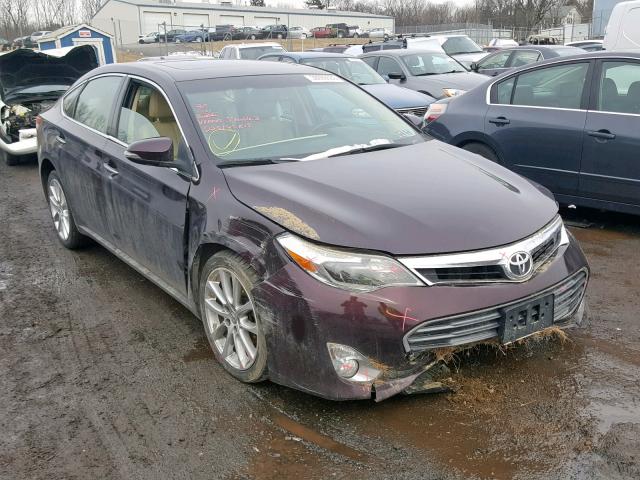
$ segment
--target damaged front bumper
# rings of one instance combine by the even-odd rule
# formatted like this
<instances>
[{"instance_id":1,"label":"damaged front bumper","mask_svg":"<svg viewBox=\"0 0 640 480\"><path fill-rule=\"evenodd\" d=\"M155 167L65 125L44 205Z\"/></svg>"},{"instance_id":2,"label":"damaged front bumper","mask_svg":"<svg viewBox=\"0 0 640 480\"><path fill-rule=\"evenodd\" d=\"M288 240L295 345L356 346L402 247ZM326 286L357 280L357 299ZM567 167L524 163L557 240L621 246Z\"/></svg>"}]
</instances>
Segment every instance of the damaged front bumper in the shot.
<instances>
[{"instance_id":1,"label":"damaged front bumper","mask_svg":"<svg viewBox=\"0 0 640 480\"><path fill-rule=\"evenodd\" d=\"M437 389L437 384L423 381L422 375L438 364L437 349L443 346L437 343L419 349L407 339L424 326L436 326L447 332L453 331L447 321L490 311L511 312L513 305L519 306L530 300L556 295L560 298L570 297L574 302L561 318L554 319L549 326L561 328L582 324L584 320L584 293L588 277L588 266L580 247L573 239L568 245L561 247L556 256L531 279L523 283L496 283L480 285L416 287L390 287L367 293L348 292L320 283L292 263L287 264L254 289L253 294L267 340L269 377L272 381L332 400L370 399L383 400L401 392L409 393ZM349 378L342 376L327 344L346 347L358 353L350 355L364 366L366 375L355 374ZM495 329L480 340L501 343L503 333L499 321ZM477 343L478 339L472 336L466 341L456 343L454 333L448 345L462 349ZM563 286L580 275L584 286L572 293ZM522 336L538 333L525 331ZM347 371L353 367L345 363Z\"/></svg>"},{"instance_id":2,"label":"damaged front bumper","mask_svg":"<svg viewBox=\"0 0 640 480\"><path fill-rule=\"evenodd\" d=\"M29 155L37 153L37 143L36 128L28 129L20 130L19 134L21 139L17 142L7 143L0 137L0 149L12 155L16 156Z\"/></svg>"}]
</instances>

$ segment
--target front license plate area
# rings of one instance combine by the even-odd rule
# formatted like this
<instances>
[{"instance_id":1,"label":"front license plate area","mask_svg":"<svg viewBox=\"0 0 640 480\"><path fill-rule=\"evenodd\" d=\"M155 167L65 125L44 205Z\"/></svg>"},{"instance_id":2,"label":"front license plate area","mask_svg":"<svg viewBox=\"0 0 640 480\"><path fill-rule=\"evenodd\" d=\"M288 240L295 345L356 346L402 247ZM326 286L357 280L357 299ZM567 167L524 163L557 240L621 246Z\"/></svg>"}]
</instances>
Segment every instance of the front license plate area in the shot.
<instances>
[{"instance_id":1,"label":"front license plate area","mask_svg":"<svg viewBox=\"0 0 640 480\"><path fill-rule=\"evenodd\" d=\"M530 301L506 308L504 311L504 323L500 333L501 342L505 344L509 343L553 325L554 301L554 296L551 294L544 297L539 297Z\"/></svg>"}]
</instances>

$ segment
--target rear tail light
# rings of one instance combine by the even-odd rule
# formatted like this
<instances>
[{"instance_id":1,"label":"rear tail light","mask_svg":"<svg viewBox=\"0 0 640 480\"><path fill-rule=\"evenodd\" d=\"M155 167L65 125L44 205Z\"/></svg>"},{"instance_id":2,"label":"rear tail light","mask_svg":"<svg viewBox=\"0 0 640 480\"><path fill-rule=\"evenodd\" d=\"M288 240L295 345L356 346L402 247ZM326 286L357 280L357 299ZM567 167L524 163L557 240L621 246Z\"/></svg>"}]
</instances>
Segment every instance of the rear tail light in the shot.
<instances>
[{"instance_id":1,"label":"rear tail light","mask_svg":"<svg viewBox=\"0 0 640 480\"><path fill-rule=\"evenodd\" d=\"M447 108L447 104L441 104L435 103L430 105L429 105L428 109L425 115L425 120L426 124L433 122L445 113Z\"/></svg>"},{"instance_id":2,"label":"rear tail light","mask_svg":"<svg viewBox=\"0 0 640 480\"><path fill-rule=\"evenodd\" d=\"M41 127L43 119L42 118L39 114L35 119L35 124L37 130L38 128L38 131Z\"/></svg>"}]
</instances>

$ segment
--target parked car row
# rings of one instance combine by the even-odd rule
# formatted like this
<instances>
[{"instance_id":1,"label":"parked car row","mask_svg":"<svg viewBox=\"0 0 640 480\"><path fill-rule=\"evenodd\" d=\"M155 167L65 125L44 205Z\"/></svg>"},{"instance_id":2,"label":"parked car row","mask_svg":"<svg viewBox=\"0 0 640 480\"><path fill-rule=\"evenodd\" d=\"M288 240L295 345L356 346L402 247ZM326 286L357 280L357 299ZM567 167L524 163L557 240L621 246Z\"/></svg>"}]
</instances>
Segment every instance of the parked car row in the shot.
<instances>
[{"instance_id":1,"label":"parked car row","mask_svg":"<svg viewBox=\"0 0 640 480\"><path fill-rule=\"evenodd\" d=\"M56 236L66 249L80 248L89 237L161 287L201 319L214 355L229 373L243 382L271 381L335 400L375 398L377 402L406 390L435 361L437 348L464 348L482 341L507 344L550 327L564 328L583 324L589 268L579 245L562 223L554 197L545 189L494 162L426 136L414 123L373 96L392 102L378 87L390 90L362 60L339 56L277 53L277 61L244 61L171 59L110 65L95 69L78 80L54 106L40 115L37 128L39 172ZM474 94L478 88L452 101L450 107Z\"/></svg>"},{"instance_id":2,"label":"parked car row","mask_svg":"<svg viewBox=\"0 0 640 480\"><path fill-rule=\"evenodd\" d=\"M296 26L290 28L283 24L268 25L263 27L224 25L217 25L213 27L196 27L190 30L183 28L177 28L162 32L152 32L139 37L138 42L142 44L146 43L167 42L191 42L240 40L279 39L292 38L296 39L317 38L364 38L387 39L392 35L388 29L382 28L376 28L365 31L358 26L341 23L336 23L310 29L304 27Z\"/></svg>"}]
</instances>

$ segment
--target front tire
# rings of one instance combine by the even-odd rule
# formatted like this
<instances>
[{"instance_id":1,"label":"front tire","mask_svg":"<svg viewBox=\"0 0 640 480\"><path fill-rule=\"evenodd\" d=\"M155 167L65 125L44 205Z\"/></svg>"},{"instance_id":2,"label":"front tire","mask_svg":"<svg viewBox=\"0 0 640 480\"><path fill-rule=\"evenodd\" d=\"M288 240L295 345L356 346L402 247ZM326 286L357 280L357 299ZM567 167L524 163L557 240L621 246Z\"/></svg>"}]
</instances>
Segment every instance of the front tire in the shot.
<instances>
[{"instance_id":1,"label":"front tire","mask_svg":"<svg viewBox=\"0 0 640 480\"><path fill-rule=\"evenodd\" d=\"M199 295L201 315L207 337L216 358L230 374L245 383L255 383L267 379L267 347L262 325L255 309L255 303L251 293L254 287L259 281L258 275L240 256L224 250L212 256L203 266L200 284Z\"/></svg>"},{"instance_id":2,"label":"front tire","mask_svg":"<svg viewBox=\"0 0 640 480\"><path fill-rule=\"evenodd\" d=\"M462 147L465 150L479 155L483 157L496 163L500 163L498 158L494 150L488 146L482 143L476 142L472 142L467 144Z\"/></svg>"},{"instance_id":3,"label":"front tire","mask_svg":"<svg viewBox=\"0 0 640 480\"><path fill-rule=\"evenodd\" d=\"M54 169L49 175L47 182L47 200L52 218L53 224L60 242L68 249L76 249L82 246L86 243L86 237L80 233L76 226L73 214L67 200L67 197L62 186L62 182Z\"/></svg>"}]
</instances>

